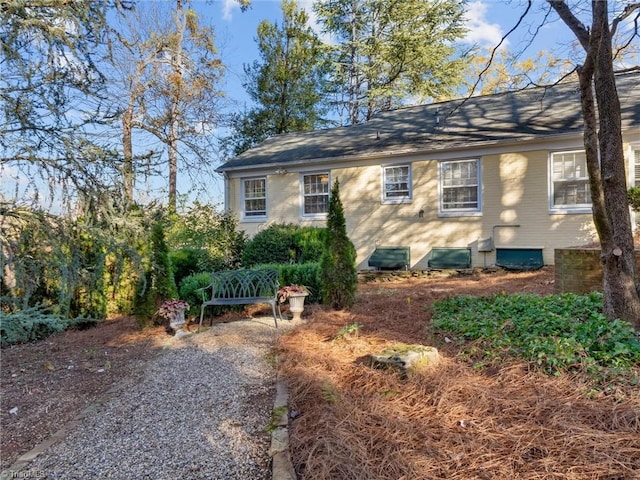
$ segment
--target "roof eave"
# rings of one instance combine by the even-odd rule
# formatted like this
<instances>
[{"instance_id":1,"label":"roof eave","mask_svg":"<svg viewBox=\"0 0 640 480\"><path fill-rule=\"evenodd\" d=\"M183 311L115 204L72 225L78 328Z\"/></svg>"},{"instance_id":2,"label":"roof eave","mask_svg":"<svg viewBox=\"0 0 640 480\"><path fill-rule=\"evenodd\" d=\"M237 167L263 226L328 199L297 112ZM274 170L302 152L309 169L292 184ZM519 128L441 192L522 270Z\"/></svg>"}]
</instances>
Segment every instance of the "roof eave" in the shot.
<instances>
[{"instance_id":1,"label":"roof eave","mask_svg":"<svg viewBox=\"0 0 640 480\"><path fill-rule=\"evenodd\" d=\"M319 157L290 162L273 162L256 165L244 165L224 168L218 167L215 171L221 174L254 170L258 171L286 167L296 167L332 163L365 161L381 157L390 158L412 155L417 155L435 152L461 152L479 148L479 143L483 147L504 147L528 145L542 141L552 141L581 136L582 130L569 132L539 136L533 135L515 140L507 141L497 139L482 141L455 147L432 145L428 147L421 147L401 149L393 149L363 154L345 155L330 157Z\"/></svg>"}]
</instances>

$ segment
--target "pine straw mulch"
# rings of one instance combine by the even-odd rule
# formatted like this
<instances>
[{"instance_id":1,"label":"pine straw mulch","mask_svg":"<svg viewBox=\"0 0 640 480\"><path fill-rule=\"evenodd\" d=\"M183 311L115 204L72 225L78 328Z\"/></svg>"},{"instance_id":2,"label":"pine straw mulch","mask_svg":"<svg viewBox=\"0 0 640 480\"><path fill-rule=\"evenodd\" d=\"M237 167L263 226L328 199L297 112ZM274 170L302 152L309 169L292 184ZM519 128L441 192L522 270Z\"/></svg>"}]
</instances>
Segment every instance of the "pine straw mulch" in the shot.
<instances>
[{"instance_id":1,"label":"pine straw mulch","mask_svg":"<svg viewBox=\"0 0 640 480\"><path fill-rule=\"evenodd\" d=\"M312 305L304 312L308 322L278 341L282 375L289 385L291 414L290 439L294 464L300 479L407 479L505 479L628 480L640 478L640 388L629 383L596 390L588 379L575 375L548 376L525 364L504 364L478 370L458 356L456 342L446 343L428 330L430 315L424 307L436 299L459 294L482 295L503 292L553 293L553 273L551 269L527 273L498 273L461 278L408 280L360 285L356 305L349 311L334 312ZM405 379L389 371L373 370L363 359L397 342L433 345L439 348L444 361L428 374ZM341 328L356 322L362 326L358 335L335 338Z\"/></svg>"}]
</instances>

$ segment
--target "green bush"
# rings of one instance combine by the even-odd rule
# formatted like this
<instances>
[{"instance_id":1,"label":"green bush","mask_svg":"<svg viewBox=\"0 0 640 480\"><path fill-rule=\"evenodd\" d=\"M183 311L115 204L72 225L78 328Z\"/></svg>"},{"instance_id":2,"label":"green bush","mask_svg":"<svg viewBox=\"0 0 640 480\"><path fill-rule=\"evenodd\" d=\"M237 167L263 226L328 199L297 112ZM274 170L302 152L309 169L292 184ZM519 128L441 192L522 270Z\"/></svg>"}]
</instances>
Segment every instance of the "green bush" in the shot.
<instances>
[{"instance_id":1,"label":"green bush","mask_svg":"<svg viewBox=\"0 0 640 480\"><path fill-rule=\"evenodd\" d=\"M136 307L135 313L141 326L147 324L158 308L163 301L176 298L178 293L174 278L169 255L169 250L165 240L163 219L153 222L151 233L151 253L150 264L139 286L139 295L140 300Z\"/></svg>"},{"instance_id":2,"label":"green bush","mask_svg":"<svg viewBox=\"0 0 640 480\"><path fill-rule=\"evenodd\" d=\"M459 336L464 340L480 341L474 347L476 352L486 359L495 359L505 355L520 357L540 365L545 371L552 372L568 369L581 369L589 372L604 367L626 368L640 363L640 343L631 325L621 321L609 321L602 313L602 295L597 293L587 295L565 294L540 297L532 294L498 295L490 297L457 297L435 302L432 306L432 325L435 329Z\"/></svg>"},{"instance_id":3,"label":"green bush","mask_svg":"<svg viewBox=\"0 0 640 480\"><path fill-rule=\"evenodd\" d=\"M207 268L201 268L200 265L209 263L209 255L207 251L195 248L181 248L183 249L174 250L169 253L169 256L173 271L175 283L179 285L183 278L198 272L207 270Z\"/></svg>"},{"instance_id":4,"label":"green bush","mask_svg":"<svg viewBox=\"0 0 640 480\"><path fill-rule=\"evenodd\" d=\"M294 234L299 227L292 224L274 224L259 232L246 243L242 258L242 263L244 267L249 268L259 264L270 263L285 264L294 263L297 256L294 239Z\"/></svg>"},{"instance_id":5,"label":"green bush","mask_svg":"<svg viewBox=\"0 0 640 480\"><path fill-rule=\"evenodd\" d=\"M322 256L326 232L326 228L310 227L301 227L293 233L293 241L297 254L296 263L300 263L319 262Z\"/></svg>"},{"instance_id":6,"label":"green bush","mask_svg":"<svg viewBox=\"0 0 640 480\"><path fill-rule=\"evenodd\" d=\"M335 309L341 309L351 307L355 301L357 286L356 252L353 244L347 235L343 206L340 199L339 190L339 183L337 179L332 187L327 222L327 229L320 266L321 295L324 303Z\"/></svg>"},{"instance_id":7,"label":"green bush","mask_svg":"<svg viewBox=\"0 0 640 480\"><path fill-rule=\"evenodd\" d=\"M2 346L39 340L47 337L54 333L64 331L69 325L69 321L62 317L61 315L49 313L39 307L33 307L18 312L7 314L0 311L0 342Z\"/></svg>"},{"instance_id":8,"label":"green bush","mask_svg":"<svg viewBox=\"0 0 640 480\"><path fill-rule=\"evenodd\" d=\"M635 186L630 188L629 188L627 193L629 204L634 211L640 212L640 186Z\"/></svg>"},{"instance_id":9,"label":"green bush","mask_svg":"<svg viewBox=\"0 0 640 480\"><path fill-rule=\"evenodd\" d=\"M190 306L189 314L194 315L199 315L200 311L200 307L203 302L202 291L201 289L211 284L211 273L207 272L202 272L200 273L195 273L187 276L181 280L179 288L179 298L186 301ZM206 294L211 295L210 289Z\"/></svg>"},{"instance_id":10,"label":"green bush","mask_svg":"<svg viewBox=\"0 0 640 480\"><path fill-rule=\"evenodd\" d=\"M319 262L309 262L301 264L265 264L255 268L273 268L279 272L278 278L280 286L293 285L303 285L307 287L310 293L307 298L307 302L312 303L317 303L321 302L321 292L319 280Z\"/></svg>"},{"instance_id":11,"label":"green bush","mask_svg":"<svg viewBox=\"0 0 640 480\"><path fill-rule=\"evenodd\" d=\"M242 231L237 229L237 220L233 213L227 212L218 212L215 206L200 203L196 201L181 214L173 216L166 234L167 243L173 250L192 249L207 252L197 260L198 271L206 271L236 268L241 262L242 252L246 243L246 234Z\"/></svg>"}]
</instances>

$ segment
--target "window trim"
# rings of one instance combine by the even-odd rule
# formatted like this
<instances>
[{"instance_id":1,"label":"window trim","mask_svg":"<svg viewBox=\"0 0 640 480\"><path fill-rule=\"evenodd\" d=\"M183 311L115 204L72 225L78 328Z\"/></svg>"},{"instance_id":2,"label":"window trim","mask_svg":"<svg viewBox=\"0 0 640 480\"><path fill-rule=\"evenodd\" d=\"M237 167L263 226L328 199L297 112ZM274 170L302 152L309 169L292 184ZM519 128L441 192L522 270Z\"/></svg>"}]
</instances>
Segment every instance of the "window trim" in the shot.
<instances>
[{"instance_id":1,"label":"window trim","mask_svg":"<svg viewBox=\"0 0 640 480\"><path fill-rule=\"evenodd\" d=\"M258 177L245 177L241 178L241 191L242 213L242 217L243 221L248 222L254 221L258 222L262 222L267 218L268 214L268 208L267 203L268 193L267 180L266 176L262 176ZM262 180L264 183L264 195L265 207L264 214L258 215L247 215L246 204L247 197L246 194L246 181L254 181L256 180ZM258 198L263 198L261 197L255 197Z\"/></svg>"},{"instance_id":2,"label":"window trim","mask_svg":"<svg viewBox=\"0 0 640 480\"><path fill-rule=\"evenodd\" d=\"M326 194L328 200L330 199L331 187L331 171L310 171L308 172L301 172L299 177L300 191L300 215L303 220L325 220L328 216L328 202L327 205L327 212L319 213L305 213L305 203L304 182L304 178L307 176L327 175L327 183L328 189Z\"/></svg>"},{"instance_id":3,"label":"window trim","mask_svg":"<svg viewBox=\"0 0 640 480\"><path fill-rule=\"evenodd\" d=\"M381 204L407 204L413 202L412 168L412 163L405 163L403 164L381 165ZM406 196L390 197L386 197L387 173L387 169L394 168L401 168L405 166L408 170L408 192Z\"/></svg>"},{"instance_id":4,"label":"window trim","mask_svg":"<svg viewBox=\"0 0 640 480\"><path fill-rule=\"evenodd\" d=\"M633 144L630 146L631 156L630 160L631 168L631 176L630 180L629 185L632 186L640 187L640 144ZM636 160L636 156L638 157Z\"/></svg>"},{"instance_id":5,"label":"window trim","mask_svg":"<svg viewBox=\"0 0 640 480\"><path fill-rule=\"evenodd\" d=\"M550 151L548 157L548 198L549 214L577 214L592 213L592 202L572 205L556 206L554 203L554 180L553 176L554 156L557 155L577 153L581 153L585 155L585 168L586 176L582 177L572 177L573 180L581 180L585 179L589 183L589 179L586 162L586 152L582 149L571 149L567 150L562 150Z\"/></svg>"},{"instance_id":6,"label":"window trim","mask_svg":"<svg viewBox=\"0 0 640 480\"><path fill-rule=\"evenodd\" d=\"M444 160L438 160L438 217L480 216L483 214L482 209L482 160L480 156L476 158L467 158ZM459 163L463 162L476 162L477 166L477 180L476 184L477 192L477 207L473 208L457 208L447 209L443 208L443 196L444 192L443 179L443 174L442 169L444 164Z\"/></svg>"}]
</instances>

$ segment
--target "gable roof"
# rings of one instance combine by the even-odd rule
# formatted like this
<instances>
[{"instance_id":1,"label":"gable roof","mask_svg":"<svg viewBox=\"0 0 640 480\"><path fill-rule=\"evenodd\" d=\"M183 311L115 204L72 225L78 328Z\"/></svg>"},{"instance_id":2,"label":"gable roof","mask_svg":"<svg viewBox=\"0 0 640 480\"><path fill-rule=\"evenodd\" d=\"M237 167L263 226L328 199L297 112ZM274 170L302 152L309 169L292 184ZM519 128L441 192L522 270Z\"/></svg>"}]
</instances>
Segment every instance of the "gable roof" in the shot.
<instances>
[{"instance_id":1,"label":"gable roof","mask_svg":"<svg viewBox=\"0 0 640 480\"><path fill-rule=\"evenodd\" d=\"M582 133L583 123L577 81L546 87L537 87L514 92L481 96L405 108L384 112L366 123L309 132L277 135L246 151L217 168L218 172L273 166L300 164L307 162L389 153L412 153L462 148L506 141L510 143L531 140L545 136ZM616 81L621 107L623 129L640 126L640 73L617 75Z\"/></svg>"}]
</instances>

